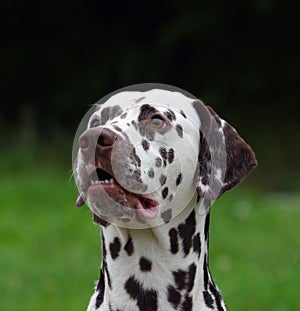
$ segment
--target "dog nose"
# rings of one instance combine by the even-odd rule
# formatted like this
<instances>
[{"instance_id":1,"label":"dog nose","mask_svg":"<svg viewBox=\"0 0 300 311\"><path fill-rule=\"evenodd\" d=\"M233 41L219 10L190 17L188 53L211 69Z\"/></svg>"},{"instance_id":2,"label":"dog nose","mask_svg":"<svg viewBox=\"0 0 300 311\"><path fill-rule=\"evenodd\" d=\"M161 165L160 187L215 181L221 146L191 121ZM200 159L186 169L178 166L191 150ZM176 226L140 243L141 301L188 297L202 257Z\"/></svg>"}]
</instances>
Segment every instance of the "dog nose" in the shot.
<instances>
[{"instance_id":1,"label":"dog nose","mask_svg":"<svg viewBox=\"0 0 300 311\"><path fill-rule=\"evenodd\" d=\"M97 142L97 146L100 148L107 147L111 147L114 143L116 139L116 134L110 130L108 129L102 129L102 130L98 138Z\"/></svg>"},{"instance_id":2,"label":"dog nose","mask_svg":"<svg viewBox=\"0 0 300 311\"><path fill-rule=\"evenodd\" d=\"M107 155L108 152L112 150L113 145L117 137L115 133L108 129L102 128L92 128L85 131L79 138L79 146L84 156L88 159L93 159L96 153L100 155Z\"/></svg>"}]
</instances>

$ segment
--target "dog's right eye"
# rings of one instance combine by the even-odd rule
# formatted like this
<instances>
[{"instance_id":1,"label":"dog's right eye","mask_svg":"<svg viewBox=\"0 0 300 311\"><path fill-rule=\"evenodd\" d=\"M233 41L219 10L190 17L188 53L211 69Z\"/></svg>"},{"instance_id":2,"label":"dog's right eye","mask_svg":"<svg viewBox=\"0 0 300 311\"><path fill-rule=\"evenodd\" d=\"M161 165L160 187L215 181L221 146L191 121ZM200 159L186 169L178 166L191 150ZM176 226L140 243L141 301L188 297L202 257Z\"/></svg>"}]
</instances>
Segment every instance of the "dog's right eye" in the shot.
<instances>
[{"instance_id":1,"label":"dog's right eye","mask_svg":"<svg viewBox=\"0 0 300 311\"><path fill-rule=\"evenodd\" d=\"M93 119L90 124L90 127L96 127L100 126L100 120L98 119Z\"/></svg>"}]
</instances>

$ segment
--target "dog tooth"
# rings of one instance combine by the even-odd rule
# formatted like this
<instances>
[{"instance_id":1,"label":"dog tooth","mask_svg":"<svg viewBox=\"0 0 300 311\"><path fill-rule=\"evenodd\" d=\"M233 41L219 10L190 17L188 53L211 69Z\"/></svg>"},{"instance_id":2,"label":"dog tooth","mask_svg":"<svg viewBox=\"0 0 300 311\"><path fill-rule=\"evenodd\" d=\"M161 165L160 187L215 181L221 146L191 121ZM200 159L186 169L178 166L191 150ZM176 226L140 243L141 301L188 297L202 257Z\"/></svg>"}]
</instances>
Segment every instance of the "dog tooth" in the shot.
<instances>
[{"instance_id":1,"label":"dog tooth","mask_svg":"<svg viewBox=\"0 0 300 311\"><path fill-rule=\"evenodd\" d=\"M110 181L111 184L115 183L114 182L113 178L111 178Z\"/></svg>"}]
</instances>

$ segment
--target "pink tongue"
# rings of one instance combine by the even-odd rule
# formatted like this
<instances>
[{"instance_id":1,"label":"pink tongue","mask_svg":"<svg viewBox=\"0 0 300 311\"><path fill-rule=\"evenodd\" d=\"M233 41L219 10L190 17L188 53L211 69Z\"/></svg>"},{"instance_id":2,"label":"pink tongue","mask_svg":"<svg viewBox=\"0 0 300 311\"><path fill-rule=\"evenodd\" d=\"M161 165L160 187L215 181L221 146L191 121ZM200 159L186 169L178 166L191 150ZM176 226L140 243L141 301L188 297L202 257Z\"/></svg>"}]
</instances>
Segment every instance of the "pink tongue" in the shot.
<instances>
[{"instance_id":1,"label":"pink tongue","mask_svg":"<svg viewBox=\"0 0 300 311\"><path fill-rule=\"evenodd\" d=\"M152 207L145 209L139 200L137 200L138 202L136 206L136 208L140 214L146 218L153 219L157 216L158 210L158 208L156 207Z\"/></svg>"},{"instance_id":2,"label":"pink tongue","mask_svg":"<svg viewBox=\"0 0 300 311\"><path fill-rule=\"evenodd\" d=\"M125 207L137 209L140 214L145 218L152 219L156 217L158 213L158 209L157 206L150 206L145 208L137 196L132 194L133 193L125 192L120 186L116 184L102 184L101 186L99 185L90 187L87 194L97 197L101 200L101 196L103 188L107 194L114 200Z\"/></svg>"}]
</instances>

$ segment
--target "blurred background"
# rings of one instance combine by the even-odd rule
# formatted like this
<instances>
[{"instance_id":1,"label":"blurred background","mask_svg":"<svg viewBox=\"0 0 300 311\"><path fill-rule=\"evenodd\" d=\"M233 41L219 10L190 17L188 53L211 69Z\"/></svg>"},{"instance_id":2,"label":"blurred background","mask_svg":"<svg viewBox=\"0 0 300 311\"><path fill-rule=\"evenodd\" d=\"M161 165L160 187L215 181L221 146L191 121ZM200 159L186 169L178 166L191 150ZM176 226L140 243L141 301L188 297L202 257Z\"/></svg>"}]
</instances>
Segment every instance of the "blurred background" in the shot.
<instances>
[{"instance_id":1,"label":"blurred background","mask_svg":"<svg viewBox=\"0 0 300 311\"><path fill-rule=\"evenodd\" d=\"M228 193L214 205L211 229L211 269L230 310L299 310L300 249L298 224L300 215L299 116L300 111L298 86L300 69L296 1L262 0L244 2L238 1L179 1L123 2L79 1L70 3L59 1L5 1L1 2L2 45L0 59L2 69L0 131L0 191L2 211L0 222L0 309L5 311L28 310L85 310L96 279L99 274L100 253L99 228L92 224L92 218L87 208L75 209L76 189L71 176L71 153L74 135L81 119L92 104L109 93L127 85L150 82L170 84L186 90L203 100L238 130L241 135L255 150L260 165L243 184Z\"/></svg>"}]
</instances>

